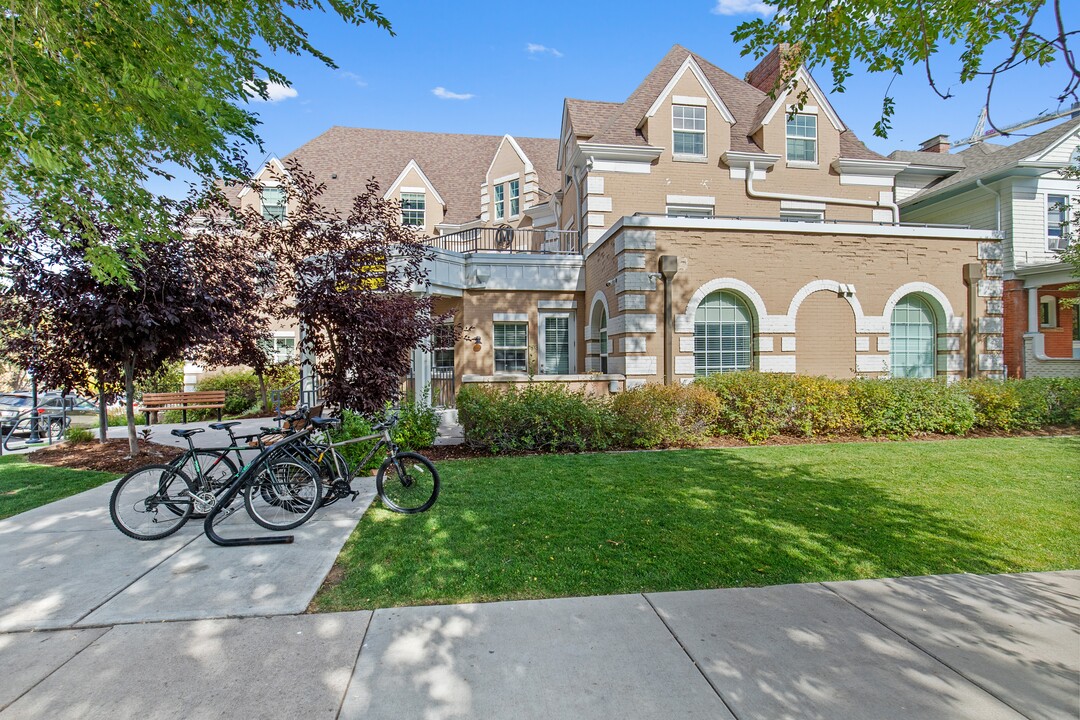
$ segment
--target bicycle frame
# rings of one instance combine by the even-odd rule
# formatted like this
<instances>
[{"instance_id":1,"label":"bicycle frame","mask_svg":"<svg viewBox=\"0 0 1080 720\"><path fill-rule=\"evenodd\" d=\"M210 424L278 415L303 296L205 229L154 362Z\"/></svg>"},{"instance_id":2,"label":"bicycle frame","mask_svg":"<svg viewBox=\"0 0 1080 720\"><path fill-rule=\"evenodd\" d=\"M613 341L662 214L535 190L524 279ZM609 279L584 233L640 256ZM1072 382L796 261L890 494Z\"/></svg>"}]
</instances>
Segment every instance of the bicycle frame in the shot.
<instances>
[{"instance_id":1,"label":"bicycle frame","mask_svg":"<svg viewBox=\"0 0 1080 720\"><path fill-rule=\"evenodd\" d=\"M391 456L396 455L397 447L390 435L390 430L387 426L379 432L369 435L350 439L335 443L329 443L323 448L318 457L318 462L321 462L327 451L348 445L377 439L378 441L361 461L357 464L357 468L363 468L382 447L389 447ZM347 480L350 485L355 475L350 473L342 473L338 466L339 454L331 453L335 466L335 473L339 476L348 475Z\"/></svg>"},{"instance_id":2,"label":"bicycle frame","mask_svg":"<svg viewBox=\"0 0 1080 720\"><path fill-rule=\"evenodd\" d=\"M277 544L291 544L294 540L294 535L238 538L224 538L215 531L214 522L217 517L226 507L230 505L239 493L257 472L265 468L271 458L282 453L300 440L312 434L310 428L286 437L265 449L249 463L240 469L204 519L204 534L215 544L226 547Z\"/></svg>"}]
</instances>

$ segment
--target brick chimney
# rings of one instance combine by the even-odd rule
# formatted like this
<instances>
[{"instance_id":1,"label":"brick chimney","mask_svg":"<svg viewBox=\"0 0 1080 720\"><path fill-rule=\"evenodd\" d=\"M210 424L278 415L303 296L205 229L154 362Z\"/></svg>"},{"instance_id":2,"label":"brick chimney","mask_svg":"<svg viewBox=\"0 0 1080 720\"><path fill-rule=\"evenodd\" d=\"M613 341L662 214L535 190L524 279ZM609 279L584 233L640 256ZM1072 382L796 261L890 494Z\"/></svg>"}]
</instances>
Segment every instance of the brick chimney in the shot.
<instances>
[{"instance_id":1,"label":"brick chimney","mask_svg":"<svg viewBox=\"0 0 1080 720\"><path fill-rule=\"evenodd\" d=\"M757 66L744 76L746 82L764 92L768 93L773 90L781 71L783 59L790 54L791 48L788 44L780 44L762 58Z\"/></svg>"},{"instance_id":2,"label":"brick chimney","mask_svg":"<svg viewBox=\"0 0 1080 720\"><path fill-rule=\"evenodd\" d=\"M941 134L933 137L923 142L920 147L920 152L925 152L943 154L949 152L951 146L948 135Z\"/></svg>"}]
</instances>

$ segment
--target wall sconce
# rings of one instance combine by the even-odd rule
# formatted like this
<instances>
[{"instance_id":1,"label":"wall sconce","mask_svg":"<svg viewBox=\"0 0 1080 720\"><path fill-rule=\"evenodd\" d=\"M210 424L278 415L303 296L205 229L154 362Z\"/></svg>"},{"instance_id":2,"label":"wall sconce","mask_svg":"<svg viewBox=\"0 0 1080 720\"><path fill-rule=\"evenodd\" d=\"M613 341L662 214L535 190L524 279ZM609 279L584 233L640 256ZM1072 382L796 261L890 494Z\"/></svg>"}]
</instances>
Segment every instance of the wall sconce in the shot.
<instances>
[{"instance_id":1,"label":"wall sconce","mask_svg":"<svg viewBox=\"0 0 1080 720\"><path fill-rule=\"evenodd\" d=\"M474 352L480 352L482 349L482 342L480 337L476 336L473 340L473 346L472 348Z\"/></svg>"}]
</instances>

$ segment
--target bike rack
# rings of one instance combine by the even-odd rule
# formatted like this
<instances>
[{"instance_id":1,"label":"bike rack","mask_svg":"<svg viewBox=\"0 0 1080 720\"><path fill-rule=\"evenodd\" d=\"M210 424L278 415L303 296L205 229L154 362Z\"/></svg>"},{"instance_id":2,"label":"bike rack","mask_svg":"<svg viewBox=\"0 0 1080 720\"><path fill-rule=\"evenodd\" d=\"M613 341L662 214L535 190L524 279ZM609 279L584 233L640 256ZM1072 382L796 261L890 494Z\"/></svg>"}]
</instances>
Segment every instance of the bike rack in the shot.
<instances>
[{"instance_id":1,"label":"bike rack","mask_svg":"<svg viewBox=\"0 0 1080 720\"><path fill-rule=\"evenodd\" d=\"M311 430L307 429L281 440L266 452L265 456L255 461L248 469L237 476L204 519L204 533L210 541L219 546L230 547L261 545L292 544L294 540L294 535L261 536L240 538L226 538L218 534L214 526L214 520L236 497L250 476L264 466L271 457L287 446L310 434Z\"/></svg>"}]
</instances>

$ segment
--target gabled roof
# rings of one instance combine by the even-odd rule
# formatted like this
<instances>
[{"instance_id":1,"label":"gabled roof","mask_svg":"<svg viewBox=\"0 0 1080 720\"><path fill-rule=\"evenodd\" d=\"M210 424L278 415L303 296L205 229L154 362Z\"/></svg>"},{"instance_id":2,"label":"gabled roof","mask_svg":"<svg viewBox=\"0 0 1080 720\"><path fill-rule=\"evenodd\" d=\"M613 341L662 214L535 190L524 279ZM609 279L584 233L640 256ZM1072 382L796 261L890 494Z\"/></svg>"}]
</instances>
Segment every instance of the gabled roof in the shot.
<instances>
[{"instance_id":1,"label":"gabled roof","mask_svg":"<svg viewBox=\"0 0 1080 720\"><path fill-rule=\"evenodd\" d=\"M956 189L960 186L1008 169L1014 166L1020 161L1043 153L1080 129L1080 117L1054 126L1040 133L1009 146L981 143L955 154L944 154L898 151L889 156L915 164L934 165L958 168L956 172L937 183L904 200L901 204L910 205L940 195L951 188ZM953 164L946 165L944 160L927 160L923 156L946 158Z\"/></svg>"},{"instance_id":2,"label":"gabled roof","mask_svg":"<svg viewBox=\"0 0 1080 720\"><path fill-rule=\"evenodd\" d=\"M319 181L327 183L323 201L331 209L347 211L354 197L364 191L367 181L373 176L385 192L412 161L416 162L446 205L445 224L465 223L478 217L480 185L485 182L487 169L504 136L433 133L334 126L286 156L286 160L295 159ZM532 162L537 173L541 190L550 193L558 188L558 175L555 168L558 143L555 139L531 138L514 138Z\"/></svg>"},{"instance_id":3,"label":"gabled roof","mask_svg":"<svg viewBox=\"0 0 1080 720\"><path fill-rule=\"evenodd\" d=\"M689 57L693 59L735 120L731 130L731 151L761 153L762 149L749 137L756 123L775 102L765 92L719 68L695 53L679 45L674 45L622 105L602 109L590 108L594 114L589 121L601 120L601 115L607 115L606 121L590 138L590 142L624 145L648 145L638 128L645 115ZM862 159L884 159L881 155L867 149L849 129L840 134L842 157ZM567 100L576 133L582 134L575 121L575 113L583 117L586 109L575 100L573 109Z\"/></svg>"},{"instance_id":4,"label":"gabled roof","mask_svg":"<svg viewBox=\"0 0 1080 720\"><path fill-rule=\"evenodd\" d=\"M621 108L621 103L613 102L593 101L570 98L565 98L566 107L575 135L587 140L595 135L604 128L614 112Z\"/></svg>"}]
</instances>

